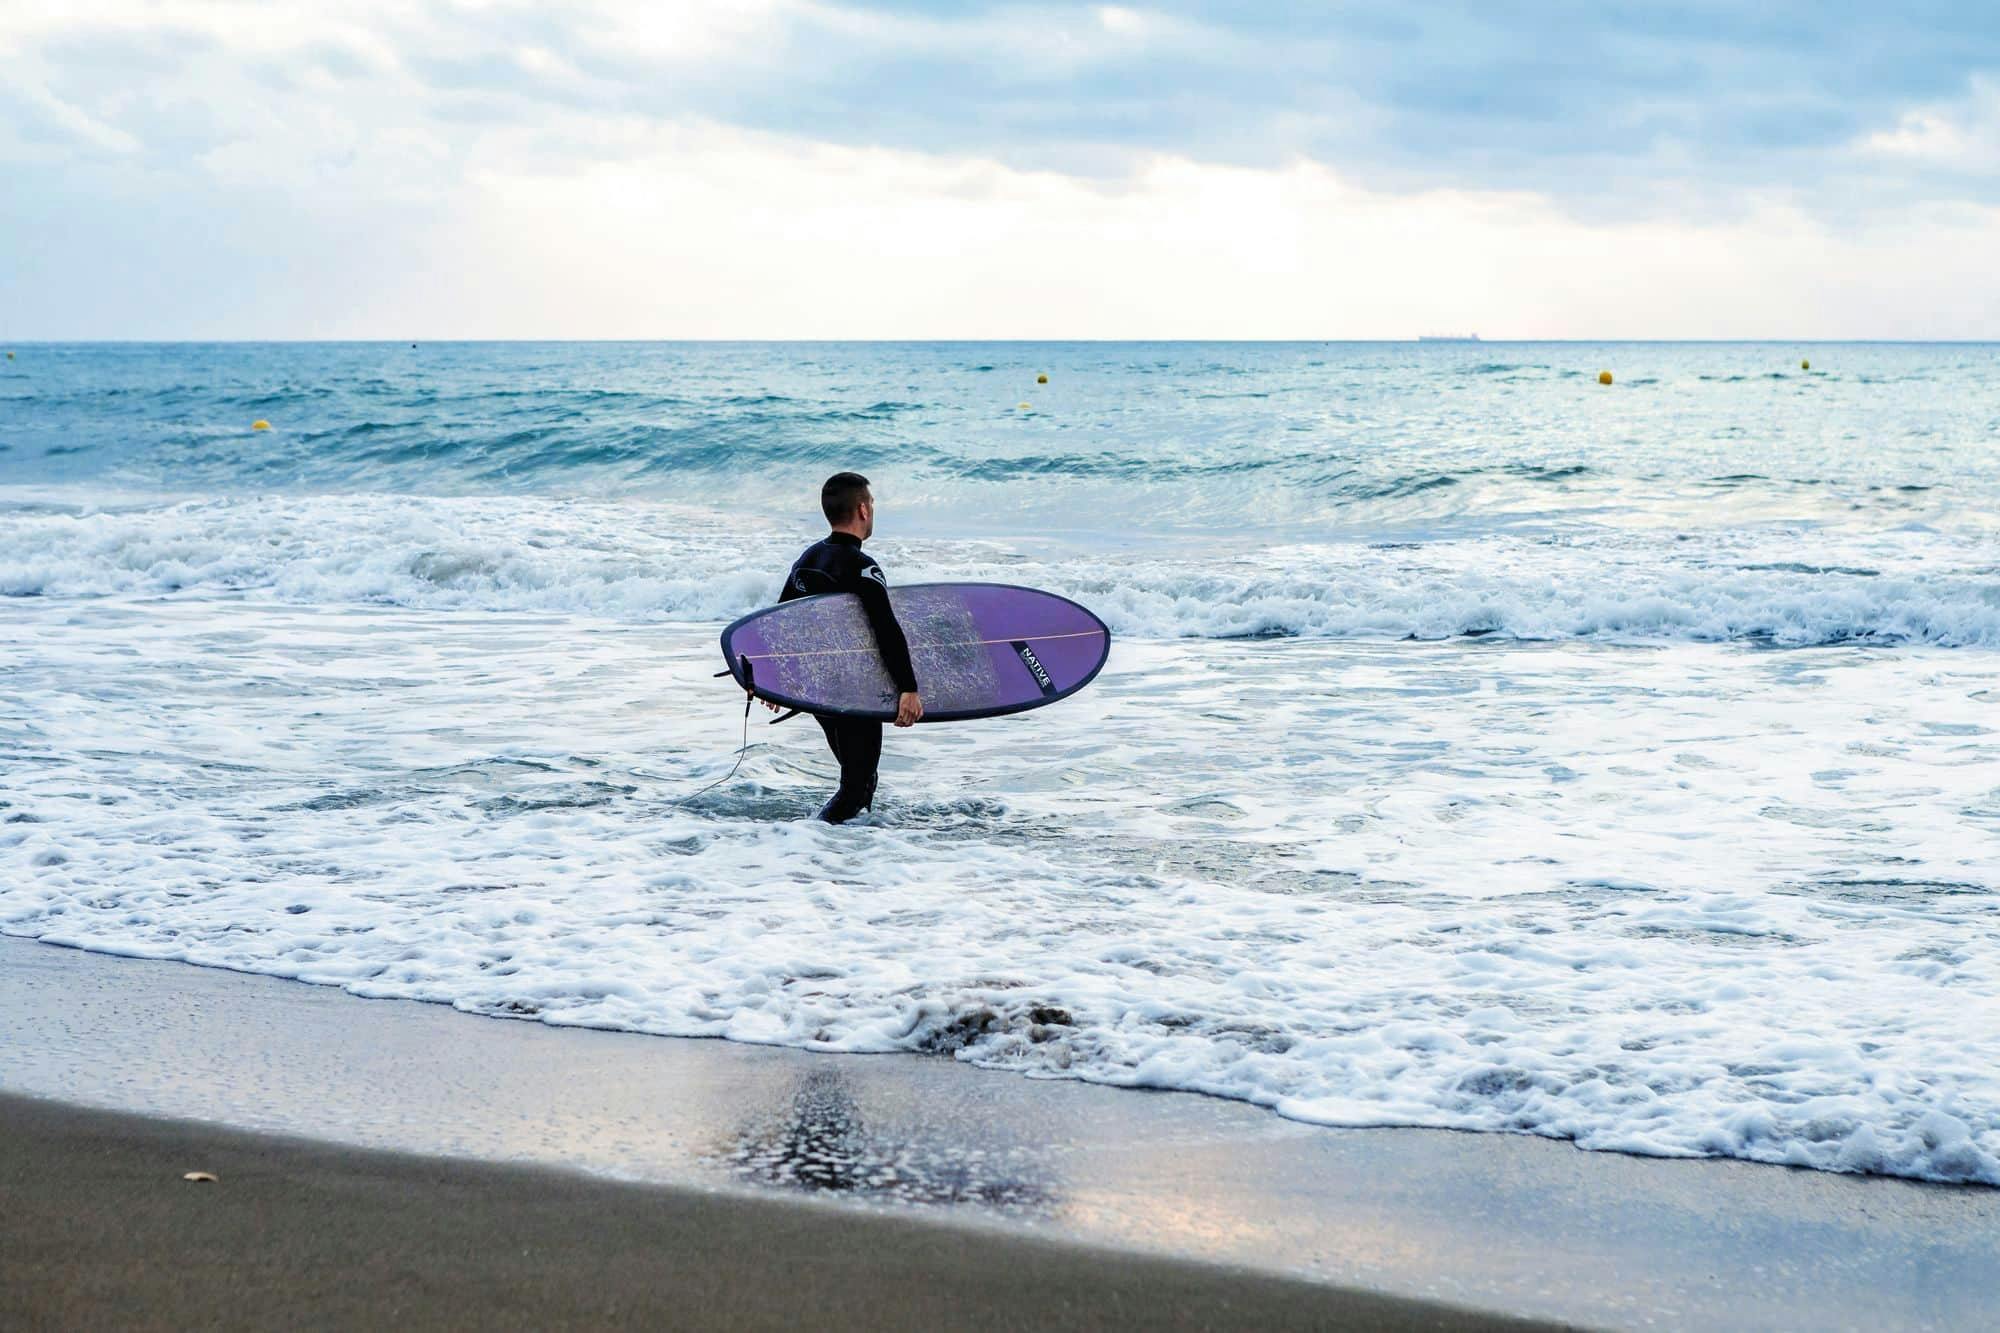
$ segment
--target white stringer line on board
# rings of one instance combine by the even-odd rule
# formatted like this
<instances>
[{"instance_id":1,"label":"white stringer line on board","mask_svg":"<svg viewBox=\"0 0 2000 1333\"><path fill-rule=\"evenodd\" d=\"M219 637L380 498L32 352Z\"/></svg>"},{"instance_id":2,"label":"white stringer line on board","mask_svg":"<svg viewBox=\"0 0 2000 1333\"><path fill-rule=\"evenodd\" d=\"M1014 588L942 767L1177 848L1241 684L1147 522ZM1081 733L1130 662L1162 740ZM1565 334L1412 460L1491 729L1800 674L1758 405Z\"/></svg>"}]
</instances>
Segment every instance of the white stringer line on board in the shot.
<instances>
[{"instance_id":1,"label":"white stringer line on board","mask_svg":"<svg viewBox=\"0 0 2000 1333\"><path fill-rule=\"evenodd\" d=\"M1057 634L1039 634L968 641L952 641L930 642L909 645L911 650L961 646L982 646L1018 642L1032 642L1081 637L1100 637L1106 634L1105 629ZM739 657L753 661L816 655L847 655L859 653L878 653L877 646L824 650L807 650L756 654L740 653Z\"/></svg>"}]
</instances>

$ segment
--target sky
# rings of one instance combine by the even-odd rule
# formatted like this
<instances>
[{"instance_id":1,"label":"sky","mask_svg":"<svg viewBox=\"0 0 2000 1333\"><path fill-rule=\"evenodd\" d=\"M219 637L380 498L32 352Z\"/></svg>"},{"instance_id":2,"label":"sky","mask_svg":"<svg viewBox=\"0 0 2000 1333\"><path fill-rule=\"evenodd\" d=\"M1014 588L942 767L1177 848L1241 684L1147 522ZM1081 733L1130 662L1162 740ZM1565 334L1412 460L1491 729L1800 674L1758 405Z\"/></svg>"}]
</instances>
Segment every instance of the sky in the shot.
<instances>
[{"instance_id":1,"label":"sky","mask_svg":"<svg viewBox=\"0 0 2000 1333\"><path fill-rule=\"evenodd\" d=\"M1474 331L1495 338L2000 338L2000 4L1584 3L872 4L779 0L521 2L508 0L0 0L0 338L1395 338Z\"/></svg>"}]
</instances>

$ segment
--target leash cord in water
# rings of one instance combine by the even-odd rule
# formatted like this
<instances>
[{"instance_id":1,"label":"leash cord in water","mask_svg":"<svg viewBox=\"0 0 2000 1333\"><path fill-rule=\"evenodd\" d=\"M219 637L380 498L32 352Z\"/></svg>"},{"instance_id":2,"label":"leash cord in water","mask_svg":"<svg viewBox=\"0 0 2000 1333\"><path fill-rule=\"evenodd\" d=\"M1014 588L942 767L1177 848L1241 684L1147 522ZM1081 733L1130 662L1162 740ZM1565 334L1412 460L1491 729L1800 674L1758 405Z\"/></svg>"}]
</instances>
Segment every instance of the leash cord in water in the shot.
<instances>
[{"instance_id":1,"label":"leash cord in water","mask_svg":"<svg viewBox=\"0 0 2000 1333\"><path fill-rule=\"evenodd\" d=\"M742 743L736 753L736 759L730 770L723 777L684 797L674 800L671 805L684 805L728 782L735 776L749 748L747 740L749 719L754 699L754 695L746 698L743 720L743 732Z\"/></svg>"}]
</instances>

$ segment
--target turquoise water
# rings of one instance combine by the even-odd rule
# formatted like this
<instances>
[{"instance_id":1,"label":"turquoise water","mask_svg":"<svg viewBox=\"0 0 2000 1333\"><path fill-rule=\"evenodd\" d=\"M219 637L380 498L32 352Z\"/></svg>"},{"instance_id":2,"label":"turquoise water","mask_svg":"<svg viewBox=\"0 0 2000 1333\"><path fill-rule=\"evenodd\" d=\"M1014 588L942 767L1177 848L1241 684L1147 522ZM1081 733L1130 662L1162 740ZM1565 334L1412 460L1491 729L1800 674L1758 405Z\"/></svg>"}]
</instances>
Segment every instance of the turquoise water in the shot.
<instances>
[{"instance_id":1,"label":"turquoise water","mask_svg":"<svg viewBox=\"0 0 2000 1333\"><path fill-rule=\"evenodd\" d=\"M1034 1073L1218 1092L1326 1124L1426 1124L1547 1134L1590 1146L2000 1183L2000 529L2000 348L1985 345L1497 344L523 344L23 345L0 368L0 930L92 948L187 960L557 1022L850 1050L922 1050ZM978 578L1040 585L1091 604L1118 636L1107 672L1076 700L1017 718L892 736L874 823L835 831L803 822L831 782L824 748L803 727L757 728L738 776L683 804L730 769L742 711L716 671L715 630L774 597L782 569L816 532L819 480L848 467L874 478L890 579Z\"/></svg>"},{"instance_id":2,"label":"turquoise water","mask_svg":"<svg viewBox=\"0 0 2000 1333\"><path fill-rule=\"evenodd\" d=\"M881 472L908 525L1017 537L1026 526L1120 534L1200 531L1338 537L1353 522L1444 527L1564 519L1631 522L1718 506L1745 517L1828 517L1859 511L1893 521L1992 507L2000 472L1991 444L2000 416L2000 349L1988 346L1854 345L898 344L178 344L41 346L5 369L5 478L10 482L83 482L206 495L322 491L654 498L789 516L819 473L842 465ZM1594 383L1600 366L1619 372L1612 388ZM272 419L270 435L247 430L254 418Z\"/></svg>"},{"instance_id":3,"label":"turquoise water","mask_svg":"<svg viewBox=\"0 0 2000 1333\"><path fill-rule=\"evenodd\" d=\"M2000 350L1989 346L1847 345L1799 348L1773 345L871 344L276 344L36 346L1 379L0 479L23 498L87 505L162 495L221 502L261 496L500 497L688 506L742 537L811 525L816 481L840 467L871 472L890 518L885 536L996 539L1111 554L1163 545L1199 559L1199 572L1140 563L1102 580L1084 559L1081 585L1130 602L1125 628L1180 634L1639 634L1790 642L1993 642L2000 625L1984 575L2000 483ZM77 566L30 540L0 570L8 591L142 587L148 577L248 585L286 577L286 557L265 544L154 568L112 548ZM510 578L448 559L441 579L414 541L406 583L374 590L392 600L509 605ZM717 606L634 602L610 572L575 587L575 609L717 614ZM541 606L562 574L514 567ZM1407 554L1354 557L1362 542ZM1901 579L1892 598L1866 580ZM1315 566L1338 564L1330 590Z\"/></svg>"}]
</instances>

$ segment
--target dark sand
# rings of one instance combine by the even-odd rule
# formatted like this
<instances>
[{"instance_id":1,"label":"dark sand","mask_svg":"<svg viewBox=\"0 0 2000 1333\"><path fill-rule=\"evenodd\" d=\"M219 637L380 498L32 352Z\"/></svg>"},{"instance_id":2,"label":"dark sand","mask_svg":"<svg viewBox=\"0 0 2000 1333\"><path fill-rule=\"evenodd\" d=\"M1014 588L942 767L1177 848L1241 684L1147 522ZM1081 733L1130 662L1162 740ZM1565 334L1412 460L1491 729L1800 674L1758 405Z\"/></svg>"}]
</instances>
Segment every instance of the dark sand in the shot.
<instances>
[{"instance_id":1,"label":"dark sand","mask_svg":"<svg viewBox=\"0 0 2000 1333\"><path fill-rule=\"evenodd\" d=\"M814 1204L610 1182L572 1173L352 1149L0 1095L0 1328L357 1326L552 1327L571 1325L698 1328L1341 1328L1458 1330L1533 1326L1437 1306L1215 1266L1185 1263ZM217 1175L217 1184L182 1180L194 1169Z\"/></svg>"}]
</instances>

